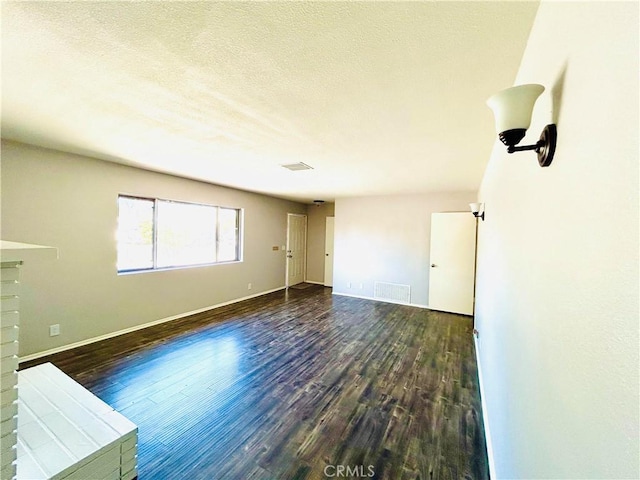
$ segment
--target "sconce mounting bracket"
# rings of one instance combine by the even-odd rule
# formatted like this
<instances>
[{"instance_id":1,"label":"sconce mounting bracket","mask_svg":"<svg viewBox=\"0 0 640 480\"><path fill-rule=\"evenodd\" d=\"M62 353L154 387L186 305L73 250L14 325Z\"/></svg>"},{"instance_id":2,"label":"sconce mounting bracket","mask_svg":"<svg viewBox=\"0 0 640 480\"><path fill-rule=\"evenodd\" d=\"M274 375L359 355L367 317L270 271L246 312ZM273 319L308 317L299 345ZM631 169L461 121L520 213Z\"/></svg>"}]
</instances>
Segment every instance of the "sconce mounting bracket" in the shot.
<instances>
[{"instance_id":1,"label":"sconce mounting bracket","mask_svg":"<svg viewBox=\"0 0 640 480\"><path fill-rule=\"evenodd\" d=\"M537 143L533 145L520 146L510 145L507 150L509 154L519 151L533 150L537 152L539 165L542 167L546 167L550 165L553 159L555 153L557 138L557 130L555 124L550 124L545 126Z\"/></svg>"},{"instance_id":2,"label":"sconce mounting bracket","mask_svg":"<svg viewBox=\"0 0 640 480\"><path fill-rule=\"evenodd\" d=\"M553 159L555 153L557 138L557 130L555 124L550 124L545 126L541 134L536 151L538 155L538 162L541 167L546 167L550 165Z\"/></svg>"}]
</instances>

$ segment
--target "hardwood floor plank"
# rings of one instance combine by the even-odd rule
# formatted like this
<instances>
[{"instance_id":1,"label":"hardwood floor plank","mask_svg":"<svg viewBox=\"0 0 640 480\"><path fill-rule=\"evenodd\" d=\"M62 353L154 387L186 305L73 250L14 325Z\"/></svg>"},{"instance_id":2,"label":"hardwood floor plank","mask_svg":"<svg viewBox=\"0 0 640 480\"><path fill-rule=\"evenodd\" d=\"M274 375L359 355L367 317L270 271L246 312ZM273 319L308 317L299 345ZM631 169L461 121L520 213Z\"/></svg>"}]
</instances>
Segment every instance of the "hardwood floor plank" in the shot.
<instances>
[{"instance_id":1,"label":"hardwood floor plank","mask_svg":"<svg viewBox=\"0 0 640 480\"><path fill-rule=\"evenodd\" d=\"M343 472L381 479L487 479L488 470L470 318L404 306L332 295L328 288L313 286L305 289L277 292L39 359L22 367L50 361L139 425L139 479L321 479L343 467Z\"/></svg>"}]
</instances>

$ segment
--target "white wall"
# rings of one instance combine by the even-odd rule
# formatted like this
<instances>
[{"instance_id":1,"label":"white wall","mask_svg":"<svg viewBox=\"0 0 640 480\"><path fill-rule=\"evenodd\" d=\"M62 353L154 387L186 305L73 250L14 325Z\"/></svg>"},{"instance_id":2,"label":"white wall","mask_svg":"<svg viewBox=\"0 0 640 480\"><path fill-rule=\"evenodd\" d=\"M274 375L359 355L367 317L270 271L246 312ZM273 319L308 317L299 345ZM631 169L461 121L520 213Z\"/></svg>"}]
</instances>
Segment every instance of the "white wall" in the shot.
<instances>
[{"instance_id":1,"label":"white wall","mask_svg":"<svg viewBox=\"0 0 640 480\"><path fill-rule=\"evenodd\" d=\"M426 306L428 301L430 232L431 212L468 211L468 203L475 200L476 192L455 192L451 193L365 197L338 199L335 206L334 275L333 292L371 298L374 294L374 282L378 281L411 285L411 304Z\"/></svg>"},{"instance_id":2,"label":"white wall","mask_svg":"<svg viewBox=\"0 0 640 480\"><path fill-rule=\"evenodd\" d=\"M272 251L272 246L286 244L287 212L306 213L305 205L110 163L11 142L2 142L2 239L54 246L59 249L59 260L36 266L24 265L20 345L20 356L28 355L250 295L285 286L285 254L282 250ZM117 197L121 193L244 208L244 259L242 263L124 275L116 275L116 257ZM48 324L61 324L61 336L48 337Z\"/></svg>"},{"instance_id":3,"label":"white wall","mask_svg":"<svg viewBox=\"0 0 640 480\"><path fill-rule=\"evenodd\" d=\"M542 2L515 83L542 83L548 89L537 103L527 141L535 142L544 124L555 120L558 125L558 146L552 166L540 169L532 151L508 155L499 144L490 159L478 197L486 204L486 222L480 222L479 236L476 323L479 334L479 356L483 382L484 414L489 423L496 478L555 478L570 479L639 478L639 301L638 168L639 164L638 79L638 2Z\"/></svg>"}]
</instances>

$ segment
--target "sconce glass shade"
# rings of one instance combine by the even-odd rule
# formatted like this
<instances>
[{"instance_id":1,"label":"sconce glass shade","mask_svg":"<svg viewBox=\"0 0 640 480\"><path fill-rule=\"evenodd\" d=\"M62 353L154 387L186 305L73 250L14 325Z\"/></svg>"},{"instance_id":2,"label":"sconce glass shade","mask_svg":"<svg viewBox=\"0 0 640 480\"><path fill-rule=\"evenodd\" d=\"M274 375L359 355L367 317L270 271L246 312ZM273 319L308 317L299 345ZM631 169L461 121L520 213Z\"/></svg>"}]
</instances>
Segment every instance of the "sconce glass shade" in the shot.
<instances>
[{"instance_id":1,"label":"sconce glass shade","mask_svg":"<svg viewBox=\"0 0 640 480\"><path fill-rule=\"evenodd\" d=\"M483 207L485 206L481 203L471 203L469 204L471 213L475 214L479 214L483 212Z\"/></svg>"},{"instance_id":2,"label":"sconce glass shade","mask_svg":"<svg viewBox=\"0 0 640 480\"><path fill-rule=\"evenodd\" d=\"M544 90L544 86L537 84L526 84L509 88L499 92L492 96L487 100L487 104L493 111L495 118L496 126L496 130L503 142L508 145L516 145L523 137L530 125L533 108L537 98L541 95ZM512 134L504 134L509 131Z\"/></svg>"},{"instance_id":3,"label":"sconce glass shade","mask_svg":"<svg viewBox=\"0 0 640 480\"><path fill-rule=\"evenodd\" d=\"M471 203L469 204L471 212L474 216L475 217L480 219L484 222L484 204L482 203Z\"/></svg>"}]
</instances>

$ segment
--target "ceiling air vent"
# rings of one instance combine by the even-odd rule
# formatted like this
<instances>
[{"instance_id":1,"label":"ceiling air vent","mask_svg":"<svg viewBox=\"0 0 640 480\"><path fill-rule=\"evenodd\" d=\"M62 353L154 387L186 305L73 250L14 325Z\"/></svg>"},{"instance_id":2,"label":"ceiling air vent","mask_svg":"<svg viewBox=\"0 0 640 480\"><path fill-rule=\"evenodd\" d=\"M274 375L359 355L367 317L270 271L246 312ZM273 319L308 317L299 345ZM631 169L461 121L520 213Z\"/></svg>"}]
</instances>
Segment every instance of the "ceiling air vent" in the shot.
<instances>
[{"instance_id":1,"label":"ceiling air vent","mask_svg":"<svg viewBox=\"0 0 640 480\"><path fill-rule=\"evenodd\" d=\"M304 170L313 169L313 167L301 162L297 163L280 165L283 167L293 171L297 171Z\"/></svg>"}]
</instances>

